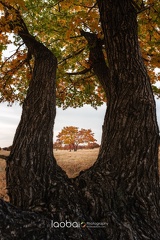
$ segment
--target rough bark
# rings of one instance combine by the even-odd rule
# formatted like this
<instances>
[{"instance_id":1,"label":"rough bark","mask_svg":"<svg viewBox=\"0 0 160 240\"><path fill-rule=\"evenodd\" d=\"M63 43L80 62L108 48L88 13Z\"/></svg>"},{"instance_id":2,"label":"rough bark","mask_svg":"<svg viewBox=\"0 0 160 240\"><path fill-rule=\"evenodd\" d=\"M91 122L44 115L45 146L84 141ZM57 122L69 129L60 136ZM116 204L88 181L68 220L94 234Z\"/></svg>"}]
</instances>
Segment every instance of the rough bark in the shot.
<instances>
[{"instance_id":1,"label":"rough bark","mask_svg":"<svg viewBox=\"0 0 160 240\"><path fill-rule=\"evenodd\" d=\"M19 34L28 48L29 53L34 56L34 67L32 77L24 104L21 119L16 132L10 154L7 160L6 176L7 182L8 194L10 198L10 202L15 206L27 211L26 212L16 209L1 201L2 227L2 237L11 235L18 239L24 239L29 236L33 239L38 239L42 235L41 239L82 239L85 237L88 239L103 239L104 234L102 229L96 231L88 228L73 228L64 228L56 233L56 229L50 230L48 234L45 225L45 218L48 224L53 220L59 223L67 221L80 223L83 221L92 221L92 218L86 213L88 212L87 205L79 195L75 185L68 178L66 174L57 164L53 154L53 128L56 111L56 73L57 61L53 53L46 48L43 44L38 42L34 37L30 35L26 27L19 32ZM14 214L15 225L11 227L11 219ZM9 222L5 221L9 218ZM20 19L21 23L24 20ZM17 229L22 228L22 231ZM36 212L31 213L30 211ZM60 231L63 233L59 234ZM25 226L23 231L23 226ZM19 219L20 223L18 224ZM42 229L40 230L41 225Z\"/></svg>"},{"instance_id":2,"label":"rough bark","mask_svg":"<svg viewBox=\"0 0 160 240\"><path fill-rule=\"evenodd\" d=\"M78 239L85 240L83 239L92 240L106 240L105 236L101 230L90 229L78 227L79 226L74 224L74 227L70 227L68 218L68 228L64 227L60 228L61 227L54 227L54 223L58 220L53 216L46 212L40 213L25 211L23 211L10 204L0 200L0 240L10 240L14 239L19 240L19 239L26 240L30 239L31 240L39 239L44 240L63 240L67 239L72 240ZM76 222L75 218L71 223ZM67 222L64 220L65 224ZM79 221L76 223L81 223Z\"/></svg>"},{"instance_id":3,"label":"rough bark","mask_svg":"<svg viewBox=\"0 0 160 240\"><path fill-rule=\"evenodd\" d=\"M23 110L21 120L16 132L10 155L7 161L7 187L11 203L22 208L26 208L34 202L37 201L44 202L46 195L46 187L48 184L49 179L50 167L55 167L55 162L52 151L53 147L52 142L53 126L55 115L55 82L56 60L52 53L41 44L35 41L34 40L35 55L34 53L35 61L33 75L25 101L23 105Z\"/></svg>"},{"instance_id":4,"label":"rough bark","mask_svg":"<svg viewBox=\"0 0 160 240\"><path fill-rule=\"evenodd\" d=\"M103 52L103 44L104 44L102 40L98 38L97 34L92 33L81 30L81 35L85 37L88 42L88 46L90 50L89 54L89 58L90 68L92 68L99 81L103 88L107 98L108 100L110 97L110 71L106 63L105 58Z\"/></svg>"},{"instance_id":5,"label":"rough bark","mask_svg":"<svg viewBox=\"0 0 160 240\"><path fill-rule=\"evenodd\" d=\"M52 128L54 123L55 109L55 76L56 60L51 52L33 38L21 32L21 36L35 58L35 65L33 75L24 105L21 121L16 133L10 156L7 162L7 181L11 202L26 211L18 209L7 203L0 201L1 239L90 239L101 240L105 239L114 240L150 239L155 240L160 239L160 223L158 161L158 130L155 112L155 104L148 76L141 57L138 44L136 14L130 0L108 0L98 1L105 40L105 44L108 57L110 78L108 90L108 100L103 132L101 149L97 160L93 167L82 173L75 179L70 180L56 163L52 151ZM66 228L56 229L51 227L51 219L58 222L67 220L73 222L93 222L106 222L105 233L102 229L78 228ZM95 72L105 87L105 76L106 72L98 71L98 61L94 62ZM90 57L97 58L93 51Z\"/></svg>"},{"instance_id":6,"label":"rough bark","mask_svg":"<svg viewBox=\"0 0 160 240\"><path fill-rule=\"evenodd\" d=\"M105 220L108 224L106 231L107 239L160 239L160 195L158 169L158 129L156 116L155 103L148 75L142 59L138 43L136 13L134 8L129 0L125 1L98 1L102 25L105 38L105 43L109 66L110 74L110 97L107 102L107 110L104 122L101 149L97 161L93 167L79 176L77 181L86 201L89 205L91 216L95 219Z\"/></svg>"},{"instance_id":7,"label":"rough bark","mask_svg":"<svg viewBox=\"0 0 160 240\"><path fill-rule=\"evenodd\" d=\"M3 201L0 202L1 239L92 239L105 239L103 229L97 229L81 228L81 223L81 222L94 221L88 214L87 204L79 194L76 187L67 176L63 170L58 166L53 155L53 128L56 111L56 81L55 83L57 62L55 56L43 44L38 42L34 37L30 35L19 13L16 11L18 21L23 27L18 33L28 48L29 54L34 55L34 66L32 78L27 92L27 96L23 105L22 117L16 132L10 154L7 160L6 176L8 192L10 198L10 202L19 209ZM51 220L55 222L77 222L80 226L79 228L67 227L58 228L52 227Z\"/></svg>"}]
</instances>

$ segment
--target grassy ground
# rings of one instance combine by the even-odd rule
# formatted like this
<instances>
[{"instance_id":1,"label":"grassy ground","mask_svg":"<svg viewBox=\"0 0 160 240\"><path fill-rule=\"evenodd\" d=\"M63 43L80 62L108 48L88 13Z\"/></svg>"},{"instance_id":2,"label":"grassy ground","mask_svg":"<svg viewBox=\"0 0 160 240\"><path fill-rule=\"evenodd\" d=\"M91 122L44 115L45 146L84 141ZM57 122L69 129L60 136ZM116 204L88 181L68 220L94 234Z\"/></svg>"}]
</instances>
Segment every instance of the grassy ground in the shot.
<instances>
[{"instance_id":1,"label":"grassy ground","mask_svg":"<svg viewBox=\"0 0 160 240\"><path fill-rule=\"evenodd\" d=\"M59 165L65 170L67 174L70 178L75 177L79 174L80 171L87 169L93 165L97 158L99 149L86 150L82 149L84 150L79 150L76 152L70 152L66 150L60 150L54 151L54 155L57 161L58 165Z\"/></svg>"},{"instance_id":2,"label":"grassy ground","mask_svg":"<svg viewBox=\"0 0 160 240\"><path fill-rule=\"evenodd\" d=\"M97 158L99 149L95 149L91 150L79 150L76 152L70 152L66 150L60 150L54 151L54 154L58 164L64 169L69 177L76 177L79 173L81 171L87 169L93 165ZM5 169L6 165L5 160L1 159L0 160L0 198L2 198L6 200L7 201L8 200L6 192L6 188ZM10 152L2 150L0 152L0 155L3 155L8 156Z\"/></svg>"},{"instance_id":3,"label":"grassy ground","mask_svg":"<svg viewBox=\"0 0 160 240\"><path fill-rule=\"evenodd\" d=\"M7 195L6 194L6 185L5 170L6 164L5 160L1 159L0 160L0 198L2 198L7 201L8 199ZM8 151L0 150L0 154L3 155L4 155L8 156L9 152Z\"/></svg>"},{"instance_id":4,"label":"grassy ground","mask_svg":"<svg viewBox=\"0 0 160 240\"><path fill-rule=\"evenodd\" d=\"M54 154L58 164L65 170L67 174L70 178L75 177L79 174L80 171L87 169L93 165L97 158L99 149L94 149L92 150L79 150L76 152L70 152L66 150L60 150L54 151ZM6 192L6 186L5 173L5 169L6 165L5 160L1 159L0 160L0 198L2 198L6 200L7 202L8 198ZM10 152L2 150L0 152L0 155L4 155L8 156ZM160 156L159 158L159 175L160 173Z\"/></svg>"}]
</instances>

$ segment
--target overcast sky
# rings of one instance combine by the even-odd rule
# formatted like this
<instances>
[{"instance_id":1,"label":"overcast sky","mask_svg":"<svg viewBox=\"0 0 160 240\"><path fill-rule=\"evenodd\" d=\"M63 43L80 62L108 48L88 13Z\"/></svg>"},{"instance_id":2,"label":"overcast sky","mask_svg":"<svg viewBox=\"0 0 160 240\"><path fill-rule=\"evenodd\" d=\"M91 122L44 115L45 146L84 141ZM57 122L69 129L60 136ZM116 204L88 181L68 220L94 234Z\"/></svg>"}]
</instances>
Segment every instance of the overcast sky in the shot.
<instances>
[{"instance_id":1,"label":"overcast sky","mask_svg":"<svg viewBox=\"0 0 160 240\"><path fill-rule=\"evenodd\" d=\"M91 129L95 135L94 135L97 140L98 143L100 144L101 141L102 127L105 111L105 105L104 105L96 110L91 107L87 105L85 107L76 109L70 108L66 110L63 110L59 108L57 108L57 114L55 122L54 133L54 142L56 139L56 137L63 127L68 126L75 126L80 128ZM6 147L11 145L13 140L14 135L17 127L20 120L21 114L21 108L18 104L14 104L12 107L8 107L6 103L1 103L0 106L0 147ZM159 127L160 125L160 100L156 100L157 110L157 116Z\"/></svg>"},{"instance_id":2,"label":"overcast sky","mask_svg":"<svg viewBox=\"0 0 160 240\"><path fill-rule=\"evenodd\" d=\"M91 129L92 131L95 135L93 136L98 140L96 141L100 144L101 141L102 127L105 111L105 105L104 105L96 110L91 107L87 105L82 108L72 109L74 108L68 108L67 110L63 110L59 108L57 108L57 113L55 122L54 133L54 142L56 139L56 137L63 127L68 126L75 126L80 128ZM20 120L22 110L20 106L18 104L14 104L12 107L8 107L6 103L1 103L0 106L0 147L6 147L11 145L13 140L14 135L17 127Z\"/></svg>"}]
</instances>

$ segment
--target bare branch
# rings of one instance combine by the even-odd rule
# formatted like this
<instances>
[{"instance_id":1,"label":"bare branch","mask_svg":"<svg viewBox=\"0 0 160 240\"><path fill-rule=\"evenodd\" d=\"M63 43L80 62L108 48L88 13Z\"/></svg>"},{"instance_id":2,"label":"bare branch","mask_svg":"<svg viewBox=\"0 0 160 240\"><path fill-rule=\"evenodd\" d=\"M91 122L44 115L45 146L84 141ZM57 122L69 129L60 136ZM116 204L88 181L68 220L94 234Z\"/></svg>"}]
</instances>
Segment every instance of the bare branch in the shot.
<instances>
[{"instance_id":1,"label":"bare branch","mask_svg":"<svg viewBox=\"0 0 160 240\"><path fill-rule=\"evenodd\" d=\"M141 14L139 13L146 11L148 9L149 9L154 6L154 4L150 4L150 5L145 7L144 4L142 4L139 6L134 0L130 1L132 2L132 4L137 11L137 14Z\"/></svg>"},{"instance_id":2,"label":"bare branch","mask_svg":"<svg viewBox=\"0 0 160 240\"><path fill-rule=\"evenodd\" d=\"M1 70L7 62L18 53L18 52L22 45L23 47L24 43L22 43L11 56L7 57L1 66Z\"/></svg>"},{"instance_id":3,"label":"bare branch","mask_svg":"<svg viewBox=\"0 0 160 240\"><path fill-rule=\"evenodd\" d=\"M136 13L138 14L147 10L148 9L149 9L153 6L155 5L153 4L150 5L142 8Z\"/></svg>"},{"instance_id":4,"label":"bare branch","mask_svg":"<svg viewBox=\"0 0 160 240\"><path fill-rule=\"evenodd\" d=\"M2 155L0 155L0 159L7 160L8 158L8 156Z\"/></svg>"},{"instance_id":5,"label":"bare branch","mask_svg":"<svg viewBox=\"0 0 160 240\"><path fill-rule=\"evenodd\" d=\"M97 1L92 7L91 6L88 12L88 13L92 11L92 9L96 7L97 3Z\"/></svg>"},{"instance_id":6,"label":"bare branch","mask_svg":"<svg viewBox=\"0 0 160 240\"><path fill-rule=\"evenodd\" d=\"M131 1L133 6L134 6L136 10L140 11L141 9L141 7L133 0Z\"/></svg>"},{"instance_id":7,"label":"bare branch","mask_svg":"<svg viewBox=\"0 0 160 240\"><path fill-rule=\"evenodd\" d=\"M75 52L71 54L70 54L64 58L60 61L57 63L60 64L73 57L78 55L82 52L84 51L85 47L81 49L76 52Z\"/></svg>"}]
</instances>

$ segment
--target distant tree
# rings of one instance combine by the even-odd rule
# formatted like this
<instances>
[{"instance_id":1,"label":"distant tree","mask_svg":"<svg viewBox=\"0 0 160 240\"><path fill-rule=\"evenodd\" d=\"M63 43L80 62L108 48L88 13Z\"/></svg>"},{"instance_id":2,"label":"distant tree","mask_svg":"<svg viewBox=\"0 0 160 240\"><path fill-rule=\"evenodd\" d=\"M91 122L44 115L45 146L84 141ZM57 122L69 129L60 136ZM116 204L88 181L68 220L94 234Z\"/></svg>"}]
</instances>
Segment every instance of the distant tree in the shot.
<instances>
[{"instance_id":1,"label":"distant tree","mask_svg":"<svg viewBox=\"0 0 160 240\"><path fill-rule=\"evenodd\" d=\"M76 151L78 147L79 144L88 144L95 143L97 141L94 137L94 134L91 129L84 129L78 130L78 127L70 126L66 126L68 127L64 127L61 132L57 135L57 139L56 144L56 146L58 142L61 142L62 144L69 145L70 152L73 148L75 152Z\"/></svg>"},{"instance_id":2,"label":"distant tree","mask_svg":"<svg viewBox=\"0 0 160 240\"><path fill-rule=\"evenodd\" d=\"M96 144L96 140L97 141L94 137L94 132L93 134L91 129L81 129L78 133L79 142L81 143L88 144L88 148L89 147L93 144Z\"/></svg>"},{"instance_id":3,"label":"distant tree","mask_svg":"<svg viewBox=\"0 0 160 240\"><path fill-rule=\"evenodd\" d=\"M117 240L149 239L156 240L160 239L160 190L158 170L158 157L159 131L157 123L155 103L149 77L143 62L148 63L149 69L153 66L151 62L153 59L158 68L159 53L158 49L159 33L159 1L116 0L78 1L40 1L0 0L0 9L2 15L0 23L0 49L4 50L10 42L8 38L10 33L14 34L14 42L17 47L17 51L6 60L1 59L0 100L11 102L15 100L24 101L21 120L17 129L6 167L7 189L11 204L0 200L0 211L1 239L51 239L60 240L75 239L100 240L104 239ZM95 164L90 168L82 172L74 179L70 180L65 173L58 165L53 154L53 128L56 112L56 104L65 108L69 106L74 107L90 103L95 107L103 102L100 84L107 99L107 109L104 121L101 148ZM87 226L80 228L56 228L50 227L51 219L58 221L85 222L105 222L107 226L103 229L91 229ZM26 50L20 47L25 43ZM74 55L74 62L70 59ZM138 48L141 42L142 49ZM146 51L146 57L142 52ZM87 71L87 75L81 75ZM56 78L57 63L58 69ZM96 78L92 78L95 73ZM83 53L80 57L79 53Z\"/></svg>"},{"instance_id":4,"label":"distant tree","mask_svg":"<svg viewBox=\"0 0 160 240\"><path fill-rule=\"evenodd\" d=\"M95 143L89 143L87 147L89 149L99 148L101 146L99 144Z\"/></svg>"},{"instance_id":5,"label":"distant tree","mask_svg":"<svg viewBox=\"0 0 160 240\"><path fill-rule=\"evenodd\" d=\"M59 140L57 140L53 145L53 149L57 149L55 150L60 149L62 148L62 142Z\"/></svg>"},{"instance_id":6,"label":"distant tree","mask_svg":"<svg viewBox=\"0 0 160 240\"><path fill-rule=\"evenodd\" d=\"M76 146L78 143L78 138L77 140L78 133L78 129L77 127L69 126L68 127L64 127L61 132L57 135L57 141L55 142L59 141L57 142L61 141L63 143L61 144L69 145L70 151L73 147L74 150L76 150Z\"/></svg>"}]
</instances>

